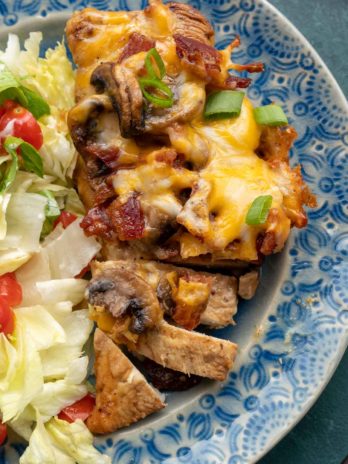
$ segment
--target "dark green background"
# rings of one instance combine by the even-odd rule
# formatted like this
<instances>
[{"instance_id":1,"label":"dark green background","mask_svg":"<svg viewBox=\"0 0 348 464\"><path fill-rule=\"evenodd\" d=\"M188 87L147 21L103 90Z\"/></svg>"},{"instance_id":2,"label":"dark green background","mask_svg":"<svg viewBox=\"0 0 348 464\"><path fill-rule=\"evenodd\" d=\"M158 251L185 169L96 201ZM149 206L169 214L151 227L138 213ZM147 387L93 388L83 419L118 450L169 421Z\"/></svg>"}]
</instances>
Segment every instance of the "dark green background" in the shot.
<instances>
[{"instance_id":1,"label":"dark green background","mask_svg":"<svg viewBox=\"0 0 348 464\"><path fill-rule=\"evenodd\" d=\"M348 350L329 384L317 402L305 417L259 464L340 464L348 454ZM271 0L272 4L278 8L304 35L314 47L328 66L338 82L346 96L348 95L348 0Z\"/></svg>"}]
</instances>

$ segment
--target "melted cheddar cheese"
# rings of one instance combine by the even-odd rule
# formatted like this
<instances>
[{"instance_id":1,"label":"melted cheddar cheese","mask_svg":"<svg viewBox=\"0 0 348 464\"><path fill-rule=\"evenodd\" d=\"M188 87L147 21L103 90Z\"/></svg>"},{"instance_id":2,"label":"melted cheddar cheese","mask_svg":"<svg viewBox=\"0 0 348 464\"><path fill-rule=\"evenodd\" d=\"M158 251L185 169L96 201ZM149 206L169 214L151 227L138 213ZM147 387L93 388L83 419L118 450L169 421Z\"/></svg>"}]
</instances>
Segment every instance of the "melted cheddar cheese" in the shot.
<instances>
[{"instance_id":1,"label":"melted cheddar cheese","mask_svg":"<svg viewBox=\"0 0 348 464\"><path fill-rule=\"evenodd\" d=\"M94 69L102 62L117 61L131 34L135 32L149 37L155 41L157 49L165 65L167 75L177 83L175 96L180 102L177 112L187 108L195 102L200 102L185 121L176 118L156 132L167 140L162 148L173 149L185 158L185 163L180 166L158 157L158 140L151 145L151 137L143 144L138 140L121 138L116 115L111 113L101 115L98 120L99 142L116 146L120 149L124 166L113 174L112 180L115 193L121 203L125 203L129 197L135 194L139 200L145 217L145 238L151 237L153 230L160 227L167 220L176 221L182 232L176 236L182 260L208 254L214 259L237 259L245 261L252 261L258 259L257 239L260 234L272 233L275 243L272 250L277 251L283 247L297 213L304 214L298 200L292 202L292 196L296 189L294 183L297 179L287 162L270 163L255 153L260 145L261 128L255 121L251 102L244 96L240 117L214 121L205 121L202 115L205 96L205 82L185 69L178 57L174 37L175 20L169 9L159 1L153 0L145 11L129 12L99 12L93 9L87 9L73 17L67 28L69 44L78 67L76 85L77 100L96 91L90 86L90 77ZM272 203L269 217L263 225L251 226L246 224L246 217L253 200L262 195L272 195ZM137 75L143 71L146 52L138 52L129 57L121 64ZM221 52L222 65L227 69L233 65L229 58L230 52ZM190 197L184 201L181 195L183 191L191 191ZM161 112L152 116L160 120ZM152 220L157 215L159 221Z\"/></svg>"}]
</instances>

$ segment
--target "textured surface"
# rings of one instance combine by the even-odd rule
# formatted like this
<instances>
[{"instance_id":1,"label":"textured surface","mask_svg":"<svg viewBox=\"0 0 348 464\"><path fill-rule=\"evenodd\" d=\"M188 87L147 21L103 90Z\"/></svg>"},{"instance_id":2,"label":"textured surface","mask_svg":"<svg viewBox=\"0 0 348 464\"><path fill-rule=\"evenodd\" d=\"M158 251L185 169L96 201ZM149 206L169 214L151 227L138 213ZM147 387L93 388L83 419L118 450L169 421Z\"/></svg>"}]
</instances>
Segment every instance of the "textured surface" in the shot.
<instances>
[{"instance_id":1,"label":"textured surface","mask_svg":"<svg viewBox=\"0 0 348 464\"><path fill-rule=\"evenodd\" d=\"M264 459L260 460L259 464L274 464L278 463L287 464L340 464L348 453L348 350L340 365L326 389L316 404L305 417ZM305 0L294 0L290 2L283 0L271 0L271 3L275 6L300 30L319 53L337 80L346 96L348 96L348 60L342 59L347 53L348 29L348 9L346 0ZM307 21L310 16L312 21Z\"/></svg>"},{"instance_id":2,"label":"textured surface","mask_svg":"<svg viewBox=\"0 0 348 464\"><path fill-rule=\"evenodd\" d=\"M348 135L346 106L339 91L318 58L295 31L267 4L260 0L192 0L192 4L202 9L214 24L219 47L225 46L238 32L244 44L235 55L235 61L261 60L267 63L267 72L255 77L249 95L257 105L276 100L282 104L291 121L295 121L299 136L292 154L292 163L301 162L305 179L318 195L318 208L309 213L310 223L307 229L294 232L287 248L281 255L269 259L265 265L260 290L257 297L240 309L235 328L218 332L218 335L240 342L240 354L234 370L223 385L207 383L187 394L170 396L168 411L131 429L109 438L98 440L99 447L112 455L116 464L142 463L243 464L254 462L304 414L320 392L335 366L347 343L348 316L347 306L348 268L345 264L348 252L347 178L344 169L347 158ZM16 24L29 15L51 16L52 10L62 12L88 4L85 0L43 0L7 1L0 11L4 16L5 24ZM104 8L116 6L123 8L144 6L145 0L91 0L90 4ZM10 444L0 455L0 462L16 463L17 444ZM44 31L53 39L50 26ZM46 19L39 24L45 30ZM272 462L284 462L283 456ZM34 18L31 28L38 27ZM328 464L318 459L318 464Z\"/></svg>"}]
</instances>

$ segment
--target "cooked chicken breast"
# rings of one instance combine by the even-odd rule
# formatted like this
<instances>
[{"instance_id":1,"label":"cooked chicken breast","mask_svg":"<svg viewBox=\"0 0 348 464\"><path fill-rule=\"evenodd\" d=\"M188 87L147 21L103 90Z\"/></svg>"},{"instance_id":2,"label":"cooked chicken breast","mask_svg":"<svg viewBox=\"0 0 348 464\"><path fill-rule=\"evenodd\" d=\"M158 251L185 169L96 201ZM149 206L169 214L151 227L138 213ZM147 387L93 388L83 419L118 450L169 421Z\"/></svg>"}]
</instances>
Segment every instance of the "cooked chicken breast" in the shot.
<instances>
[{"instance_id":1,"label":"cooked chicken breast","mask_svg":"<svg viewBox=\"0 0 348 464\"><path fill-rule=\"evenodd\" d=\"M139 306L148 291L151 295L151 301L156 298L161 308L162 317L157 315L155 319L147 313L147 328L153 319L155 325L164 315L169 317L177 324L187 329L191 329L200 324L215 328L233 324L233 317L237 311L237 279L232 276L226 276L217 273L213 274L150 261L139 260L135 261L127 260L119 260L117 261L94 262L92 267L93 279L89 286L89 300L92 305L106 308L120 323L120 319L116 313L115 306L117 301L118 314L122 306L122 321L121 326L125 328L124 322L126 315L126 308L136 300ZM102 312L98 309L92 317L100 320ZM121 289L126 285L128 290L127 295ZM145 315L138 310L138 319ZM128 338L134 339L135 333L132 337L128 332ZM158 314L158 307L154 312ZM132 290L128 288L131 283Z\"/></svg>"},{"instance_id":2,"label":"cooked chicken breast","mask_svg":"<svg viewBox=\"0 0 348 464\"><path fill-rule=\"evenodd\" d=\"M130 350L151 359L157 363L169 368L188 374L194 374L199 376L222 381L225 380L228 373L231 369L237 353L237 345L229 341L205 335L197 332L185 330L171 325L163 321L160 325L141 334L135 344L130 342L126 345Z\"/></svg>"},{"instance_id":3,"label":"cooked chicken breast","mask_svg":"<svg viewBox=\"0 0 348 464\"><path fill-rule=\"evenodd\" d=\"M110 433L140 420L153 413L162 409L165 405L158 392L150 386L144 377L132 364L110 338L97 328L94 337L95 361L96 387L96 404L92 413L88 418L86 423L90 431L95 434Z\"/></svg>"}]
</instances>

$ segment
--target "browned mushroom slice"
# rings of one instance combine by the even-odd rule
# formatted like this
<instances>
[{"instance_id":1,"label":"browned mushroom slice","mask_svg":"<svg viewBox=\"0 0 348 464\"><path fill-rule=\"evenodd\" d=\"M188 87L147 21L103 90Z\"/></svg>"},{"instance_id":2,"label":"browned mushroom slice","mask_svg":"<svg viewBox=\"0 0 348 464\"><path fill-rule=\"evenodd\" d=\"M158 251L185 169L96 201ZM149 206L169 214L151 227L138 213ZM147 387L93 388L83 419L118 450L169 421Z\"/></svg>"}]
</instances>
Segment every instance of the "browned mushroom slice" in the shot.
<instances>
[{"instance_id":1,"label":"browned mushroom slice","mask_svg":"<svg viewBox=\"0 0 348 464\"><path fill-rule=\"evenodd\" d=\"M87 425L90 431L95 434L109 433L136 422L161 409L165 406L158 392L149 385L144 377L133 365L117 346L113 343L111 339L101 331L97 329L94 336L96 388L96 404L92 413L87 420Z\"/></svg>"},{"instance_id":2,"label":"browned mushroom slice","mask_svg":"<svg viewBox=\"0 0 348 464\"><path fill-rule=\"evenodd\" d=\"M147 329L151 328L158 324L162 319L163 313L160 307L155 293L149 284L138 275L128 270L121 264L120 264L104 270L102 274L96 273L88 286L88 301L93 306L96 313L105 313L106 310L113 318L113 325L112 330L114 340L119 343L123 343L128 340L136 341L139 335Z\"/></svg>"},{"instance_id":3,"label":"browned mushroom slice","mask_svg":"<svg viewBox=\"0 0 348 464\"><path fill-rule=\"evenodd\" d=\"M214 31L207 19L197 10L191 6L181 3L172 2L167 5L175 17L174 28L174 33L179 34L199 41L209 45L213 44L214 36Z\"/></svg>"},{"instance_id":4,"label":"browned mushroom slice","mask_svg":"<svg viewBox=\"0 0 348 464\"><path fill-rule=\"evenodd\" d=\"M144 127L143 108L143 96L138 82L133 72L123 66L108 62L100 65L95 69L91 77L91 84L94 85L98 92L106 92L111 99L114 108L117 113L119 118L121 135L126 138L136 135L142 132Z\"/></svg>"},{"instance_id":5,"label":"browned mushroom slice","mask_svg":"<svg viewBox=\"0 0 348 464\"><path fill-rule=\"evenodd\" d=\"M239 277L238 290L238 294L241 298L246 299L251 299L254 295L258 286L259 282L259 271L257 270L253 270Z\"/></svg>"},{"instance_id":6,"label":"browned mushroom slice","mask_svg":"<svg viewBox=\"0 0 348 464\"><path fill-rule=\"evenodd\" d=\"M140 335L136 343L127 342L127 347L132 351L151 359L157 363L169 368L175 370L188 374L192 374L217 380L224 380L232 366L237 353L237 345L229 341L212 337L201 333L190 331L173 326L163 321L155 327L146 331Z\"/></svg>"},{"instance_id":7,"label":"browned mushroom slice","mask_svg":"<svg viewBox=\"0 0 348 464\"><path fill-rule=\"evenodd\" d=\"M145 132L153 134L164 134L173 123L184 123L193 120L195 116L200 115L203 111L205 100L205 85L196 81L186 81L186 75L181 74L174 81L168 78L163 80L170 86L174 94L174 103L172 107L168 108L161 108L150 105L146 108L145 121Z\"/></svg>"},{"instance_id":8,"label":"browned mushroom slice","mask_svg":"<svg viewBox=\"0 0 348 464\"><path fill-rule=\"evenodd\" d=\"M68 127L75 146L78 151L83 155L85 147L91 142L91 135L92 129L90 126L91 119L98 116L101 112L108 111L106 112L112 111L112 106L109 97L106 95L94 95L85 98L69 111L68 116Z\"/></svg>"}]
</instances>

